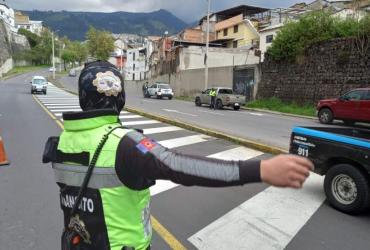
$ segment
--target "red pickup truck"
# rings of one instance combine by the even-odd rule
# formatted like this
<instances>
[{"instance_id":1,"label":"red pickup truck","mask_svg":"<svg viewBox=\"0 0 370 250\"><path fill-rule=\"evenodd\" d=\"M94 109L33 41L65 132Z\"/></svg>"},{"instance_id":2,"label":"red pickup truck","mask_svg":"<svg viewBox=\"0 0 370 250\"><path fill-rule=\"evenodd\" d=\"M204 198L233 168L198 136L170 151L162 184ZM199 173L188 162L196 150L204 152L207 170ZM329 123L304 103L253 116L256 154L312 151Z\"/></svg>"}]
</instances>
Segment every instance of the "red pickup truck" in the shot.
<instances>
[{"instance_id":1,"label":"red pickup truck","mask_svg":"<svg viewBox=\"0 0 370 250\"><path fill-rule=\"evenodd\" d=\"M370 122L370 88L353 89L340 97L335 99L328 99L319 101L317 107L318 117L320 122L324 124L330 124L334 119L343 120L346 125L352 125L356 122Z\"/></svg>"}]
</instances>

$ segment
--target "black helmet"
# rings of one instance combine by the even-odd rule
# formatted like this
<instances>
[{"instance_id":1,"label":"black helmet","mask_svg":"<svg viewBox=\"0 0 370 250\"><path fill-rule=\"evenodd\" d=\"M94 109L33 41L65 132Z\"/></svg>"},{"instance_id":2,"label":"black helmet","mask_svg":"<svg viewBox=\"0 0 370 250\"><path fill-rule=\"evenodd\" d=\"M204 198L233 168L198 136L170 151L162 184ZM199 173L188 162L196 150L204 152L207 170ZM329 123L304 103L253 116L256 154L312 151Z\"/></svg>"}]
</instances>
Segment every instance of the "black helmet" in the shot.
<instances>
[{"instance_id":1,"label":"black helmet","mask_svg":"<svg viewBox=\"0 0 370 250\"><path fill-rule=\"evenodd\" d=\"M79 79L79 100L81 109L85 111L95 109L113 109L117 112L120 113L125 104L125 100L124 81L122 75L114 65L106 61L94 61L96 62L87 63L81 73Z\"/></svg>"}]
</instances>

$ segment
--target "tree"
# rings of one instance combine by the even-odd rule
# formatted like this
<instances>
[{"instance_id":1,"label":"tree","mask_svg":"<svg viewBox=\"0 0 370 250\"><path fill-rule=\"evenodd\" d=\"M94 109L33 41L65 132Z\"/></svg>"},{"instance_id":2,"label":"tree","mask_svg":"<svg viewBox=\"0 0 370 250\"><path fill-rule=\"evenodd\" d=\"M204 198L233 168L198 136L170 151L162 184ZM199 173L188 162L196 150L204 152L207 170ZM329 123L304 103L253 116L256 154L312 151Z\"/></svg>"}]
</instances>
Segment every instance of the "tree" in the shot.
<instances>
[{"instance_id":1,"label":"tree","mask_svg":"<svg viewBox=\"0 0 370 250\"><path fill-rule=\"evenodd\" d=\"M61 56L62 61L63 59L64 64L64 68L65 72L67 70L66 65L66 63L73 63L75 62L77 57L75 52L71 50L67 49L65 50L64 50Z\"/></svg>"},{"instance_id":2,"label":"tree","mask_svg":"<svg viewBox=\"0 0 370 250\"><path fill-rule=\"evenodd\" d=\"M29 43L31 48L33 48L39 43L40 37L38 35L31 32L25 29L21 28L18 30L18 34L23 35L26 37Z\"/></svg>"},{"instance_id":3,"label":"tree","mask_svg":"<svg viewBox=\"0 0 370 250\"><path fill-rule=\"evenodd\" d=\"M277 35L267 53L275 60L281 60L294 61L298 56L303 55L306 48L317 42L330 40L335 38L354 37L358 37L358 48L365 53L368 49L368 38L370 27L369 22L370 18L366 17L361 20L359 20L352 18L342 19L333 17L324 12L315 12L304 16L297 22L289 22L283 26Z\"/></svg>"},{"instance_id":4,"label":"tree","mask_svg":"<svg viewBox=\"0 0 370 250\"><path fill-rule=\"evenodd\" d=\"M86 61L86 60L88 56L88 52L87 47L83 44L79 42L75 41L76 42L72 42L70 46L72 51L73 51L76 57L76 61L80 64L82 64L82 62Z\"/></svg>"},{"instance_id":5,"label":"tree","mask_svg":"<svg viewBox=\"0 0 370 250\"><path fill-rule=\"evenodd\" d=\"M88 32L87 32L86 36L88 40L87 44L90 55L94 57L99 60L106 60L110 57L110 53L114 51L114 40L111 33L104 31L98 30L93 27L90 27Z\"/></svg>"}]
</instances>

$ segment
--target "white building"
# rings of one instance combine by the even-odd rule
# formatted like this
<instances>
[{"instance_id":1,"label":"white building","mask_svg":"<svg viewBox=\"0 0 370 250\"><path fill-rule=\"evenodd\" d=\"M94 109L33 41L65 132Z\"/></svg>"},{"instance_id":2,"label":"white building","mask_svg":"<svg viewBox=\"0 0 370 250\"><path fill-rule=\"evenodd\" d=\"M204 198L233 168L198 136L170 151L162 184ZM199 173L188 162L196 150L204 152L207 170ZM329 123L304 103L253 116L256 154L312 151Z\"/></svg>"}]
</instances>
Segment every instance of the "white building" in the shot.
<instances>
[{"instance_id":1,"label":"white building","mask_svg":"<svg viewBox=\"0 0 370 250\"><path fill-rule=\"evenodd\" d=\"M0 4L0 19L3 20L8 29L14 32L16 32L17 31L15 27L15 14L13 9L8 6L5 2L1 3Z\"/></svg>"},{"instance_id":2,"label":"white building","mask_svg":"<svg viewBox=\"0 0 370 250\"><path fill-rule=\"evenodd\" d=\"M148 73L149 69L147 57L147 48L143 47L139 48L127 49L127 61L125 67L125 80L144 80L148 78Z\"/></svg>"},{"instance_id":3,"label":"white building","mask_svg":"<svg viewBox=\"0 0 370 250\"><path fill-rule=\"evenodd\" d=\"M264 61L265 54L270 46L271 46L273 40L276 38L277 34L277 33L283 25L282 23L274 25L273 25L263 29L259 31L260 35L260 45L261 57L261 61Z\"/></svg>"},{"instance_id":4,"label":"white building","mask_svg":"<svg viewBox=\"0 0 370 250\"><path fill-rule=\"evenodd\" d=\"M126 63L124 67L125 77L126 80L145 80L150 78L149 72L150 58L154 50L154 43L149 38L144 38L142 46L133 48L128 48L126 55L127 59Z\"/></svg>"},{"instance_id":5,"label":"white building","mask_svg":"<svg viewBox=\"0 0 370 250\"><path fill-rule=\"evenodd\" d=\"M41 35L41 33L43 29L42 21L36 21L30 20L28 16L26 15L24 15L20 12L16 12L15 15L15 25L17 30L21 28L29 31L38 35Z\"/></svg>"}]
</instances>

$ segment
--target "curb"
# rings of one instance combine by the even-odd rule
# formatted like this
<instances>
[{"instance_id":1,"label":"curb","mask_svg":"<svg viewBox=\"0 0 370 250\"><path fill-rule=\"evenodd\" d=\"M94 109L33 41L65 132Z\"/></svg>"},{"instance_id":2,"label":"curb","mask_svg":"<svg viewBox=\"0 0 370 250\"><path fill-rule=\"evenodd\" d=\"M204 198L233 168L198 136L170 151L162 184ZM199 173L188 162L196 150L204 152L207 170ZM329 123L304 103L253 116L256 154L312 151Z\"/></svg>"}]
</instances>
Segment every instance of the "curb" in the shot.
<instances>
[{"instance_id":1,"label":"curb","mask_svg":"<svg viewBox=\"0 0 370 250\"><path fill-rule=\"evenodd\" d=\"M276 111L267 110L263 109L254 108L250 108L242 106L241 109L246 110L252 111L261 112L267 113L280 115L292 117L308 119L312 120L316 120L317 118L315 117L300 115L293 114L280 112Z\"/></svg>"},{"instance_id":2,"label":"curb","mask_svg":"<svg viewBox=\"0 0 370 250\"><path fill-rule=\"evenodd\" d=\"M186 129L191 131L198 132L204 134L221 139L224 139L240 145L255 149L261 151L265 153L276 154L284 154L289 152L284 149L256 142L250 140L228 135L222 132L216 130L212 130L204 128L191 124L186 123L178 120L169 118L159 115L148 113L147 112L130 107L125 107L125 110L132 113L135 113L148 118L157 120L166 123Z\"/></svg>"}]
</instances>

